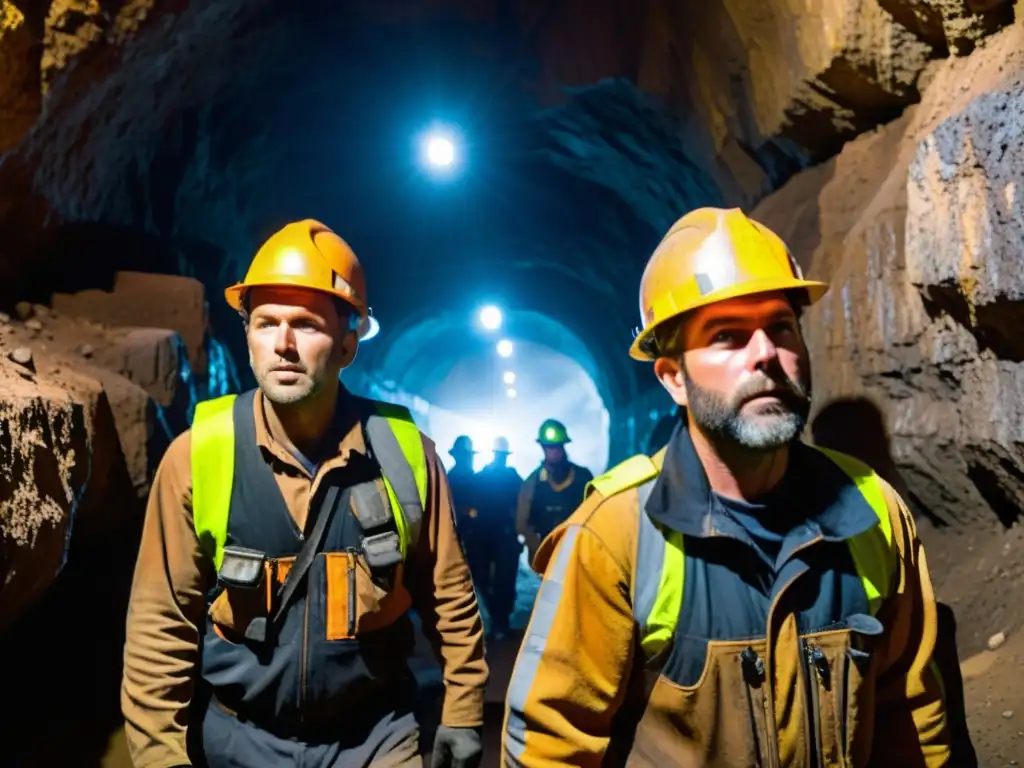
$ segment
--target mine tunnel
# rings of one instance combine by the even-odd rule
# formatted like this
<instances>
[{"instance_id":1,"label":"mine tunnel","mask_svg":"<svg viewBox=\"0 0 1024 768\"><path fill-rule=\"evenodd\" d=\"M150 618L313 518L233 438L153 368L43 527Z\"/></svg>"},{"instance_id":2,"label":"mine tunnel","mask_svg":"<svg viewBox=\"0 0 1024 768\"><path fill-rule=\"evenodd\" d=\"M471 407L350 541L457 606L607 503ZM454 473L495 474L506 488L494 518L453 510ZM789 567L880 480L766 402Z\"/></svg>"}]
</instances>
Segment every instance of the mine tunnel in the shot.
<instances>
[{"instance_id":1,"label":"mine tunnel","mask_svg":"<svg viewBox=\"0 0 1024 768\"><path fill-rule=\"evenodd\" d=\"M823 0L801 5L772 0L604 0L261 2L234 0L0 0L0 659L9 712L0 722L0 765L128 767L120 697L126 614L147 499L164 451L192 423L197 403L255 387L242 321L223 299L266 239L288 222L316 218L344 238L364 265L375 331L341 377L354 394L405 406L450 469L449 450L461 434L474 440L480 470L496 437L508 438L511 465L526 478L543 460L536 433L544 419L558 418L573 437L568 457L596 476L636 453L652 454L666 444L680 416L648 366L630 359L643 266L673 221L699 207L739 208L783 237L803 274L832 287L800 320L813 370L813 412L804 438L859 457L896 488L913 513L939 603L939 636L934 657L942 667L956 766L1024 764L1024 347L1019 334L1024 312L1024 7L1009 0ZM505 689L540 580L523 552L509 636L489 643L484 766L496 765ZM426 700L439 683L424 661Z\"/></svg>"}]
</instances>

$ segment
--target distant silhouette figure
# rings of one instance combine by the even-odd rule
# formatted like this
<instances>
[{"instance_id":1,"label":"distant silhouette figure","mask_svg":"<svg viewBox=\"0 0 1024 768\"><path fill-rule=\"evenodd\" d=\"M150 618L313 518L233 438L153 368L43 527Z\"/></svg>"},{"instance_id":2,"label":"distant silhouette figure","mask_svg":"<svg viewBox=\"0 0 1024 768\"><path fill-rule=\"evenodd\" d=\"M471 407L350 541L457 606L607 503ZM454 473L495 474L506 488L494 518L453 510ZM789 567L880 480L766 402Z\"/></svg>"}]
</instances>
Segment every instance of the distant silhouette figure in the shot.
<instances>
[{"instance_id":1,"label":"distant silhouette figure","mask_svg":"<svg viewBox=\"0 0 1024 768\"><path fill-rule=\"evenodd\" d=\"M892 455L883 413L873 401L866 397L848 397L832 401L822 409L811 424L813 444L843 452L861 460L892 486L909 506L911 496ZM951 607L939 601L937 607L938 635L934 657L943 679L952 741L952 764L960 768L978 768L977 758L970 736L966 718L963 685L956 642L956 619ZM914 510L934 520L934 516L918 504Z\"/></svg>"}]
</instances>

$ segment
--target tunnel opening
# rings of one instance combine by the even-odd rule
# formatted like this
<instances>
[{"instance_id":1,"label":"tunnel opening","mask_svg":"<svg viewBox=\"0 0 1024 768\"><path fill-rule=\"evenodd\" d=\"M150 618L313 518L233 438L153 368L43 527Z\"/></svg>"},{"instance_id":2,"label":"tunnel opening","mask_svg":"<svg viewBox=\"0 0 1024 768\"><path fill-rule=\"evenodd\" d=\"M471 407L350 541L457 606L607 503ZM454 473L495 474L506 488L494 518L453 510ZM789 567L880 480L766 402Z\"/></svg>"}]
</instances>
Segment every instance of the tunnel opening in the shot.
<instances>
[{"instance_id":1,"label":"tunnel opening","mask_svg":"<svg viewBox=\"0 0 1024 768\"><path fill-rule=\"evenodd\" d=\"M538 311L517 309L504 312L500 329L484 330L468 308L419 321L394 333L380 353L350 375L356 386L368 394L406 401L422 429L433 439L447 468L453 464L448 451L459 434L471 437L476 451L475 470L490 462L494 438L502 436L510 442L509 464L525 477L539 465L541 457L536 441L540 424L549 417L564 422L573 441L567 449L572 460L599 475L609 463L610 425L607 378L584 342L562 323Z\"/></svg>"}]
</instances>

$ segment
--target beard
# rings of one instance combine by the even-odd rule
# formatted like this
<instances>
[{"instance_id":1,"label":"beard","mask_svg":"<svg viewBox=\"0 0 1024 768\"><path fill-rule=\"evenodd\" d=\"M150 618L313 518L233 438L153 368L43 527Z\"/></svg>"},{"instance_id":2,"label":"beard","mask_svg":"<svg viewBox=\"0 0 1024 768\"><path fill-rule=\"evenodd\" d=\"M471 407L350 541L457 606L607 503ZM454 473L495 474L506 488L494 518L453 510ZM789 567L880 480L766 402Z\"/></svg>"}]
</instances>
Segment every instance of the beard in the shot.
<instances>
[{"instance_id":1,"label":"beard","mask_svg":"<svg viewBox=\"0 0 1024 768\"><path fill-rule=\"evenodd\" d=\"M322 389L322 384L315 375L311 375L307 366L301 366L302 370L296 373L289 373L287 377L295 379L284 384L273 371L276 362L265 366L262 370L258 370L253 365L253 371L259 388L268 400L277 405L292 405L303 401L313 396Z\"/></svg>"},{"instance_id":2,"label":"beard","mask_svg":"<svg viewBox=\"0 0 1024 768\"><path fill-rule=\"evenodd\" d=\"M796 440L805 429L811 406L809 373L801 377L803 382L793 381L780 368L771 375L758 372L729 398L696 385L684 368L683 373L685 379L689 413L695 424L714 441L731 445L756 453L770 453ZM744 406L754 398L768 393L779 399L775 402L755 403L748 413L743 412Z\"/></svg>"}]
</instances>

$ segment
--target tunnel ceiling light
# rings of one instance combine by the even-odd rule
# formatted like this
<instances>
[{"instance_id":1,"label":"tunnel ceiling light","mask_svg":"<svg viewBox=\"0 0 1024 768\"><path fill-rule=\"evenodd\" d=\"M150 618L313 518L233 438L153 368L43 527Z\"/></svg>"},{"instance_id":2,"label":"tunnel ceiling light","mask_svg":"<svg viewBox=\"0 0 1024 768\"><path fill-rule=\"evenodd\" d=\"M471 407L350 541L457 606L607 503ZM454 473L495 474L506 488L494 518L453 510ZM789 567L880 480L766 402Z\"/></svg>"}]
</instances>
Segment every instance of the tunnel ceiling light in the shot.
<instances>
[{"instance_id":1,"label":"tunnel ceiling light","mask_svg":"<svg viewBox=\"0 0 1024 768\"><path fill-rule=\"evenodd\" d=\"M479 320L482 326L488 330L496 330L501 327L503 320L502 312L497 306L489 305L482 308L479 313Z\"/></svg>"},{"instance_id":2,"label":"tunnel ceiling light","mask_svg":"<svg viewBox=\"0 0 1024 768\"><path fill-rule=\"evenodd\" d=\"M517 389L509 387L507 390L507 397L510 399L515 399L517 395Z\"/></svg>"},{"instance_id":3,"label":"tunnel ceiling light","mask_svg":"<svg viewBox=\"0 0 1024 768\"><path fill-rule=\"evenodd\" d=\"M513 385L516 380L516 374L511 371L506 371L503 375L503 382L507 385Z\"/></svg>"},{"instance_id":4,"label":"tunnel ceiling light","mask_svg":"<svg viewBox=\"0 0 1024 768\"><path fill-rule=\"evenodd\" d=\"M457 152L455 139L448 133L437 129L426 134L423 140L423 154L425 163L432 168L438 170L449 170L456 164Z\"/></svg>"},{"instance_id":5,"label":"tunnel ceiling light","mask_svg":"<svg viewBox=\"0 0 1024 768\"><path fill-rule=\"evenodd\" d=\"M501 339L496 346L496 350L498 355L504 358L508 358L512 356L514 348L512 342L507 339Z\"/></svg>"}]
</instances>

